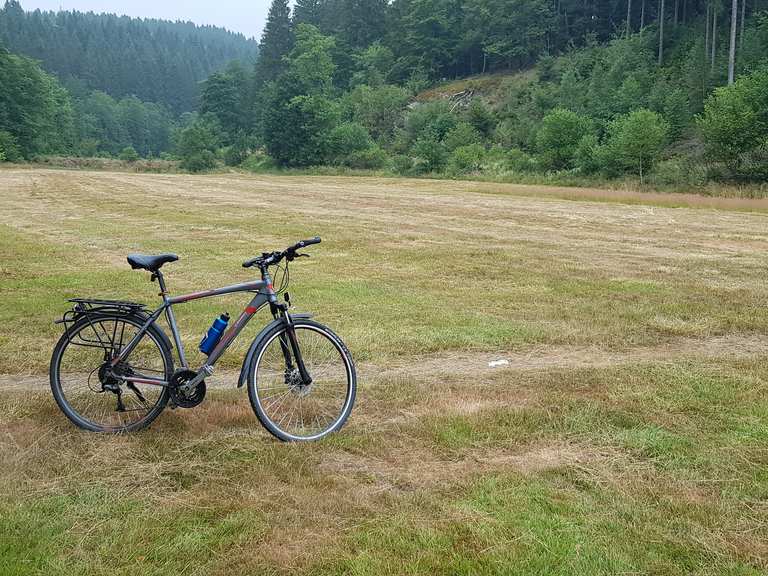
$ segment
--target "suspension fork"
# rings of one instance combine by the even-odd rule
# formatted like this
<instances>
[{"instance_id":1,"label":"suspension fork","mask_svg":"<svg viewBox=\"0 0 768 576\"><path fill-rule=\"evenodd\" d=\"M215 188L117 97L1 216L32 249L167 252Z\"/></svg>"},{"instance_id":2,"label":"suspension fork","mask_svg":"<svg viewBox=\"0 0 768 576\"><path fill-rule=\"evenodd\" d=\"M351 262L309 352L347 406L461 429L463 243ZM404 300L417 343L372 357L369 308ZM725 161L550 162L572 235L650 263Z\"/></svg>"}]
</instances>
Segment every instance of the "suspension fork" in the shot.
<instances>
[{"instance_id":1,"label":"suspension fork","mask_svg":"<svg viewBox=\"0 0 768 576\"><path fill-rule=\"evenodd\" d=\"M285 334L280 334L281 347L286 358L287 367L292 365L290 361L290 354L287 349L288 347L284 341L286 333L291 352L295 360L304 386L309 386L313 381L305 366L294 327L292 319L288 311L286 306L283 310L283 318L286 325Z\"/></svg>"},{"instance_id":2,"label":"suspension fork","mask_svg":"<svg viewBox=\"0 0 768 576\"><path fill-rule=\"evenodd\" d=\"M286 379L287 384L289 375L294 369L290 343L288 338L285 333L281 333L278 337L281 349L284 359L286 367L285 375ZM275 320L281 319L279 312L281 309L278 305L272 304L271 307L272 314Z\"/></svg>"},{"instance_id":3,"label":"suspension fork","mask_svg":"<svg viewBox=\"0 0 768 576\"><path fill-rule=\"evenodd\" d=\"M285 322L288 342L285 341L285 334L279 334L281 348L286 364L286 371L293 371L293 364L291 360L291 352L295 360L304 386L308 386L312 383L312 379L307 370L303 360L290 313L288 311L288 304L279 304L272 287L272 279L269 274L267 266L262 266L261 271L262 279L266 282L270 292L269 301L273 316L278 319L278 311Z\"/></svg>"}]
</instances>

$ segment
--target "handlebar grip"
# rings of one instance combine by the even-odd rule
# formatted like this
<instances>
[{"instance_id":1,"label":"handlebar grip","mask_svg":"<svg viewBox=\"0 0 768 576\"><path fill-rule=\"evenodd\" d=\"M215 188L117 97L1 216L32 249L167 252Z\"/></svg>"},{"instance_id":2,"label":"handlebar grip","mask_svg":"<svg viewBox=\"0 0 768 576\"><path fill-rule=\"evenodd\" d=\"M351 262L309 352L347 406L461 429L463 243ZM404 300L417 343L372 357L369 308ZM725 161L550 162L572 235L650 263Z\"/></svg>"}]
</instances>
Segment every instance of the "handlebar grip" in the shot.
<instances>
[{"instance_id":1,"label":"handlebar grip","mask_svg":"<svg viewBox=\"0 0 768 576\"><path fill-rule=\"evenodd\" d=\"M257 258L253 258L242 263L243 268L249 268L253 266L256 262L259 259Z\"/></svg>"},{"instance_id":2,"label":"handlebar grip","mask_svg":"<svg viewBox=\"0 0 768 576\"><path fill-rule=\"evenodd\" d=\"M302 248L307 246L321 243L321 237L317 236L310 239L300 241L292 247L294 250Z\"/></svg>"}]
</instances>

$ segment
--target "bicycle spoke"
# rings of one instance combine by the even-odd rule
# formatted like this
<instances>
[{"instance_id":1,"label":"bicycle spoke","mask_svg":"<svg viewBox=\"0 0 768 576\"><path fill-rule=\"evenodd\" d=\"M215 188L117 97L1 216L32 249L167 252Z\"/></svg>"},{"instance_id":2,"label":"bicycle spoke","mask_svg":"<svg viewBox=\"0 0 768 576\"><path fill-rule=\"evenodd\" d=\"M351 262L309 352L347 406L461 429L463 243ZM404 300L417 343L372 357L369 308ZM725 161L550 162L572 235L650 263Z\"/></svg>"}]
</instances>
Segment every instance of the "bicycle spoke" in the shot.
<instances>
[{"instance_id":1,"label":"bicycle spoke","mask_svg":"<svg viewBox=\"0 0 768 576\"><path fill-rule=\"evenodd\" d=\"M305 367L313 382L307 386L303 384L296 365L286 365L286 359L280 344L280 337L276 336L269 341L261 355L255 376L256 392L262 413L280 432L299 438L316 436L333 428L342 416L348 398L350 383L348 370L344 357L333 341L320 331L298 325L296 334Z\"/></svg>"},{"instance_id":2,"label":"bicycle spoke","mask_svg":"<svg viewBox=\"0 0 768 576\"><path fill-rule=\"evenodd\" d=\"M77 333L71 334L69 340L60 355L58 367L58 384L62 398L72 412L90 425L107 430L120 430L140 423L158 404L166 393L163 387L150 384L128 383L120 379L120 374L165 380L168 368L159 343L152 337L145 333L126 359L113 369L104 362L113 357L138 334L141 326L120 318L90 322L83 324ZM94 340L102 345L80 343ZM119 397L114 391L116 386L121 389Z\"/></svg>"}]
</instances>

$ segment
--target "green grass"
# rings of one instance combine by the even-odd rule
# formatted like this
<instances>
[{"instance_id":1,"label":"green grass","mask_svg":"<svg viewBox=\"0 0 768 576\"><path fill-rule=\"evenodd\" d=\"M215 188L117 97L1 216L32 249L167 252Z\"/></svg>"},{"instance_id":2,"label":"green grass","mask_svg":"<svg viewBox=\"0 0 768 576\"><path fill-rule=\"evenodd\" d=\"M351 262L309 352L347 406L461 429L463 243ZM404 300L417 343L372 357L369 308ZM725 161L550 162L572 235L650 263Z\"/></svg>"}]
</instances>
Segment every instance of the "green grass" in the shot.
<instances>
[{"instance_id":1,"label":"green grass","mask_svg":"<svg viewBox=\"0 0 768 576\"><path fill-rule=\"evenodd\" d=\"M0 172L5 204L0 217L0 532L0 574L202 574L575 574L743 575L768 573L768 316L766 312L768 253L765 215L689 208L677 209L535 198L454 183L305 177L165 176L13 170ZM247 279L239 263L254 253L318 233L325 241L293 268L291 294L300 309L313 311L342 335L360 364L359 402L346 429L326 441L310 445L279 445L260 427L231 371L214 377L233 389L212 388L205 403L194 411L169 410L143 433L110 438L79 432L61 415L45 388L48 357L61 328L52 324L71 296L100 295L155 301L157 288L123 262L129 250L178 250L183 259L165 268L172 291L180 292ZM237 296L178 308L184 338L191 349L219 311L237 312L245 303ZM224 368L237 368L257 326L229 354ZM489 359L509 358L507 368L489 369Z\"/></svg>"}]
</instances>

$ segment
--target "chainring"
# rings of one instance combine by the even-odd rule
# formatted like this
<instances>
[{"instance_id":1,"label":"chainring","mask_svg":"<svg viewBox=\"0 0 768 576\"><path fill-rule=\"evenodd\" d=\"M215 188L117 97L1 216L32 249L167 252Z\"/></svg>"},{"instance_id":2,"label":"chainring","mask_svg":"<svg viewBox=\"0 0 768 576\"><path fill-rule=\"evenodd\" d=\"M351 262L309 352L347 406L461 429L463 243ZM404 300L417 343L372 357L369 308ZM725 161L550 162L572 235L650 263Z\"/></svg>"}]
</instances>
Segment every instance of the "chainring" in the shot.
<instances>
[{"instance_id":1,"label":"chainring","mask_svg":"<svg viewBox=\"0 0 768 576\"><path fill-rule=\"evenodd\" d=\"M179 369L172 376L169 389L171 402L177 407L186 408L192 408L197 406L204 401L206 393L206 385L203 379L193 388L187 390L186 385L198 375L195 371L187 369Z\"/></svg>"}]
</instances>

